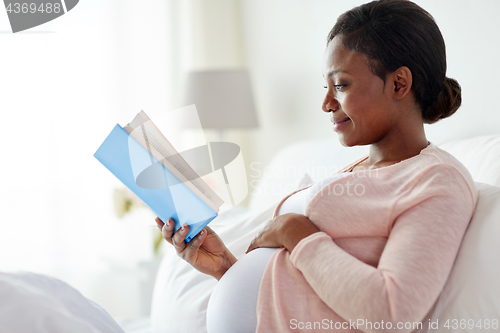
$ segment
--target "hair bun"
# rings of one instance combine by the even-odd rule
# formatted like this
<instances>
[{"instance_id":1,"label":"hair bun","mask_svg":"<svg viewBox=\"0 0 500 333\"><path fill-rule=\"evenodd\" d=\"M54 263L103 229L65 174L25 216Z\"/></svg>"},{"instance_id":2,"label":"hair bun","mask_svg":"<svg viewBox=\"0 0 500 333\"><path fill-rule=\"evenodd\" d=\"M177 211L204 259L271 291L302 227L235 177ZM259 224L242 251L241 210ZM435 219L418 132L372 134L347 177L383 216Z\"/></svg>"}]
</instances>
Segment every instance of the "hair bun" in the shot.
<instances>
[{"instance_id":1,"label":"hair bun","mask_svg":"<svg viewBox=\"0 0 500 333\"><path fill-rule=\"evenodd\" d=\"M462 101L461 94L461 87L458 82L454 79L450 78L445 78L443 88L437 97L436 101L423 113L423 119L425 123L431 124L437 122L438 120L446 118L452 115L457 111L460 106Z\"/></svg>"}]
</instances>

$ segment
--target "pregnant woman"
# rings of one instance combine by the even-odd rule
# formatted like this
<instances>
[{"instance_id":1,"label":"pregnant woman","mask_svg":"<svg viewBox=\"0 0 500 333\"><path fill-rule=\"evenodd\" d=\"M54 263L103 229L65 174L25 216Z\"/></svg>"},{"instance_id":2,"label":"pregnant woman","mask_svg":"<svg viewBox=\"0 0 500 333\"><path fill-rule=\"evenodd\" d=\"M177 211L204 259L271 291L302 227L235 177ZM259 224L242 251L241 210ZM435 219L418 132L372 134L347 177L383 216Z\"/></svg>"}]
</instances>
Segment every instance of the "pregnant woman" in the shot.
<instances>
[{"instance_id":1,"label":"pregnant woman","mask_svg":"<svg viewBox=\"0 0 500 333\"><path fill-rule=\"evenodd\" d=\"M347 167L334 176L289 195L279 203L272 219L248 247L248 254L238 261L208 226L187 245L183 240L188 231L187 225L173 235L174 221L157 221L165 239L174 246L178 254L195 268L219 280L207 310L208 332L286 332L290 331L389 332L412 332L423 327L418 325L432 308L446 282L477 201L477 191L469 173L455 158L428 141L424 131L424 123L432 123L452 115L461 105L461 89L456 81L446 77L446 58L443 38L432 16L414 3L404 0L379 0L357 7L341 15L328 36L323 61L326 94L322 108L329 116L343 146L370 145L369 155Z\"/></svg>"}]
</instances>

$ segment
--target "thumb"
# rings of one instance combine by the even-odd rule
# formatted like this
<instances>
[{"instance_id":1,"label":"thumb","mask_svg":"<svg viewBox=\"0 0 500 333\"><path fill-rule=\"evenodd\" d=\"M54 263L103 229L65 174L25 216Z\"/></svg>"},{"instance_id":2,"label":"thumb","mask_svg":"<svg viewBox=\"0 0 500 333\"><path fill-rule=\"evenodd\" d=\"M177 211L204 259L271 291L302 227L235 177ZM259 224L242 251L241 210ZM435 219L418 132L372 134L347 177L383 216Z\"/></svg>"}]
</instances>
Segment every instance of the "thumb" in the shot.
<instances>
[{"instance_id":1,"label":"thumb","mask_svg":"<svg viewBox=\"0 0 500 333\"><path fill-rule=\"evenodd\" d=\"M252 241L249 246L245 252L245 254L247 254L253 250L259 247L255 245L255 239L253 240Z\"/></svg>"}]
</instances>

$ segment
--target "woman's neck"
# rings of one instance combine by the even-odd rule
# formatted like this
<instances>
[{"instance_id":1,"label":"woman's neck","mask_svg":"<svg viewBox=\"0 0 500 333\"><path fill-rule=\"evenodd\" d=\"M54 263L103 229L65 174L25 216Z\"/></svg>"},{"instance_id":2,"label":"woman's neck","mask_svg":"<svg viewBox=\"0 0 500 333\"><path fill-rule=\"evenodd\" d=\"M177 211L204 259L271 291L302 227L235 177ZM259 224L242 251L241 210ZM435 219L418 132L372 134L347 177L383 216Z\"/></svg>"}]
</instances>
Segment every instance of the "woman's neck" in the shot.
<instances>
[{"instance_id":1,"label":"woman's neck","mask_svg":"<svg viewBox=\"0 0 500 333\"><path fill-rule=\"evenodd\" d=\"M417 155L429 144L424 131L423 122L419 124L412 124L391 132L379 141L370 145L369 154L369 158L362 164L366 167L370 167L377 168L394 164Z\"/></svg>"}]
</instances>

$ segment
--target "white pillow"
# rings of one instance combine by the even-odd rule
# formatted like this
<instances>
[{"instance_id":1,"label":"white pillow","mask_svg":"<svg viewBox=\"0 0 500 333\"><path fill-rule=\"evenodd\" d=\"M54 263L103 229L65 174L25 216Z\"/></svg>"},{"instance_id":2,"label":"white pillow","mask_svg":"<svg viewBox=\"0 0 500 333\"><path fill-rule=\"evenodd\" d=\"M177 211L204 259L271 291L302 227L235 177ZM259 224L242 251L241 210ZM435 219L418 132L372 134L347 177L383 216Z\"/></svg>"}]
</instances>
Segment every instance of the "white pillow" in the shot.
<instances>
[{"instance_id":1,"label":"white pillow","mask_svg":"<svg viewBox=\"0 0 500 333\"><path fill-rule=\"evenodd\" d=\"M493 186L486 184L476 183L479 193L479 197L476 211L465 235L453 269L442 293L437 302L433 311L423 322L425 325L423 330L418 332L459 332L466 333L489 332L496 332L500 331L500 208L500 187ZM429 318L433 323L438 319L439 329L428 329ZM490 329L484 329L485 320L490 320ZM496 330L491 325L493 320L497 320ZM454 319L458 320L457 327L453 329ZM451 327L449 329L444 326L448 320ZM475 326L482 323L483 329ZM475 324L471 329L468 324ZM460 320L464 326L460 328Z\"/></svg>"},{"instance_id":2,"label":"white pillow","mask_svg":"<svg viewBox=\"0 0 500 333\"><path fill-rule=\"evenodd\" d=\"M473 177L474 181L493 185L500 186L500 134L476 137L448 142L438 146L447 151L457 158L469 171Z\"/></svg>"}]
</instances>

